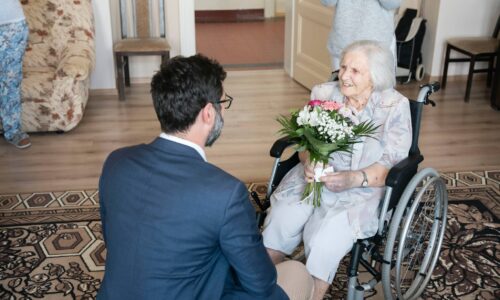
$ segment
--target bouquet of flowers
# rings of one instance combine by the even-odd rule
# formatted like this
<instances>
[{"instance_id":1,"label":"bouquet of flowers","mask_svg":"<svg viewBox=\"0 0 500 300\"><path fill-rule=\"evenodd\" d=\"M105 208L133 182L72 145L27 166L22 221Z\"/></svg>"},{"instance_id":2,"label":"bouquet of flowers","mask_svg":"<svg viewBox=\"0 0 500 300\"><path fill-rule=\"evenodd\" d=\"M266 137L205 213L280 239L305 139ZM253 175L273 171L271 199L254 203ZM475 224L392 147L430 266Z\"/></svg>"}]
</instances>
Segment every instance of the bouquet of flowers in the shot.
<instances>
[{"instance_id":1,"label":"bouquet of flowers","mask_svg":"<svg viewBox=\"0 0 500 300\"><path fill-rule=\"evenodd\" d=\"M308 151L310 161L315 167L315 181L307 184L303 193L302 200L312 198L312 202L315 207L321 206L321 191L324 183L319 181L319 177L323 176L327 172L334 172L332 167L324 169L328 164L329 158L332 153L338 151L352 152L352 144L359 142L359 137L372 135L378 127L371 122L360 122L353 114L350 108L341 103L334 101L311 100L303 109L291 112L290 117L280 116L277 121L284 127L279 132L286 136L297 144L297 151Z\"/></svg>"}]
</instances>

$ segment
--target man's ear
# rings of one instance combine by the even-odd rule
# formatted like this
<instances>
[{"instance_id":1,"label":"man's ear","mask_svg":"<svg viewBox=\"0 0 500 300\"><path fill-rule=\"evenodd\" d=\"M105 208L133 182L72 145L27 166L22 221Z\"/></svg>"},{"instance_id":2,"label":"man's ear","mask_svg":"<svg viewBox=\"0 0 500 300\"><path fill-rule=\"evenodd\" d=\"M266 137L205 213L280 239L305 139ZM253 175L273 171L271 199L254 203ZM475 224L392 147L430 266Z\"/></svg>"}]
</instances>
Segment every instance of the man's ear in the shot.
<instances>
[{"instance_id":1,"label":"man's ear","mask_svg":"<svg viewBox=\"0 0 500 300\"><path fill-rule=\"evenodd\" d=\"M203 123L206 123L210 125L213 123L213 119L215 118L215 108L214 108L212 103L209 102L204 106L200 112Z\"/></svg>"}]
</instances>

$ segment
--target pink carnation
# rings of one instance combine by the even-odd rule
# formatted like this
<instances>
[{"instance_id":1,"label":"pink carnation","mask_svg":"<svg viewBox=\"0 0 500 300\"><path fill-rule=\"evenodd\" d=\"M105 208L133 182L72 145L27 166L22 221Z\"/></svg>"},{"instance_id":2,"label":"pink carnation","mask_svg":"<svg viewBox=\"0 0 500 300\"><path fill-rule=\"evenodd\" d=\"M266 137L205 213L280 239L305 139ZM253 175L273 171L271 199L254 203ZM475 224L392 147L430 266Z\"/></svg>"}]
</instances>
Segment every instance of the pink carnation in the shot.
<instances>
[{"instance_id":1,"label":"pink carnation","mask_svg":"<svg viewBox=\"0 0 500 300\"><path fill-rule=\"evenodd\" d=\"M326 101L316 100L310 100L308 103L309 106L313 107L318 106L322 106L322 104Z\"/></svg>"},{"instance_id":2,"label":"pink carnation","mask_svg":"<svg viewBox=\"0 0 500 300\"><path fill-rule=\"evenodd\" d=\"M321 105L322 108L329 111L338 110L342 107L342 104L335 101L324 101Z\"/></svg>"}]
</instances>

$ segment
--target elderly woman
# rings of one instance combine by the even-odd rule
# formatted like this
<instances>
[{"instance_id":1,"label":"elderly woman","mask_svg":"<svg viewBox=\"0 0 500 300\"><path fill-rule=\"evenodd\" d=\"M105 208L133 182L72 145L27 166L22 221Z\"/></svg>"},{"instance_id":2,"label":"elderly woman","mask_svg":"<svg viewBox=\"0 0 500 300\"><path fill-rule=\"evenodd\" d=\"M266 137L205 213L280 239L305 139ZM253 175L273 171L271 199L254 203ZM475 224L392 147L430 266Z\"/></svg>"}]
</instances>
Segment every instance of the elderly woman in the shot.
<instances>
[{"instance_id":1,"label":"elderly woman","mask_svg":"<svg viewBox=\"0 0 500 300\"><path fill-rule=\"evenodd\" d=\"M386 47L375 41L358 41L346 47L342 53L339 76L339 82L329 82L314 87L311 94L311 99L332 100L344 103L360 121L369 120L380 126L372 138L362 138L360 143L353 145L352 153L338 152L332 154L328 164L334 168L334 172L325 175L320 178L324 183L321 206L315 207L306 201L301 201L302 193L307 182L312 182L314 177L313 166L309 163L307 151L299 154L302 163L290 170L272 196L270 209L263 231L264 243L274 263L282 261L285 255L290 255L303 239L307 261L307 268L315 280L314 299L322 299L334 277L340 261L350 250L356 240L373 236L377 230L379 201L383 198L385 179L390 168L407 156L411 143L411 118L408 99L394 90L395 80L393 56ZM319 92L324 96L318 97Z\"/></svg>"}]
</instances>

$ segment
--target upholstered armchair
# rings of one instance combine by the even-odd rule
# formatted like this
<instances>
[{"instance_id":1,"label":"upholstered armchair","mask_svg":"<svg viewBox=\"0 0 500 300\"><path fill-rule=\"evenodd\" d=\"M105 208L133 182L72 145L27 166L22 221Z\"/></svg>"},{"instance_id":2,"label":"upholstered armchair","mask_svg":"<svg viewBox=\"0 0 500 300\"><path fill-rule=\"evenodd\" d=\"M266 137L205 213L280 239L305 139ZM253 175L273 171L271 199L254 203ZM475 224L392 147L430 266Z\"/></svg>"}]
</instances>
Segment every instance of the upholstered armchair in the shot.
<instances>
[{"instance_id":1,"label":"upholstered armchair","mask_svg":"<svg viewBox=\"0 0 500 300\"><path fill-rule=\"evenodd\" d=\"M81 121L89 97L90 74L95 64L94 33L94 28L92 6L91 0L21 0L30 32L28 44L23 64L22 101L22 123L23 129L29 132L46 131L68 131L72 129Z\"/></svg>"}]
</instances>

